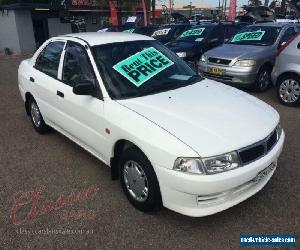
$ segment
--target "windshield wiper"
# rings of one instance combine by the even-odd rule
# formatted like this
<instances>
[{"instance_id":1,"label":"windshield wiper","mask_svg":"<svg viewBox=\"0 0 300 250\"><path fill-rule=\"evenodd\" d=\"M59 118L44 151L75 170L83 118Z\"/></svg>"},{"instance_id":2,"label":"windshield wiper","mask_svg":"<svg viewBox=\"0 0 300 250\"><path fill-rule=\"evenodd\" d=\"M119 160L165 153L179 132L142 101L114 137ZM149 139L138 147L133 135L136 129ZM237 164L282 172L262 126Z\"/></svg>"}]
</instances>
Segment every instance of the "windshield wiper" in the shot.
<instances>
[{"instance_id":1,"label":"windshield wiper","mask_svg":"<svg viewBox=\"0 0 300 250\"><path fill-rule=\"evenodd\" d=\"M188 81L192 81L197 80L200 78L200 80L203 80L203 77L199 76L201 75L196 74L194 75L192 75L188 80Z\"/></svg>"}]
</instances>

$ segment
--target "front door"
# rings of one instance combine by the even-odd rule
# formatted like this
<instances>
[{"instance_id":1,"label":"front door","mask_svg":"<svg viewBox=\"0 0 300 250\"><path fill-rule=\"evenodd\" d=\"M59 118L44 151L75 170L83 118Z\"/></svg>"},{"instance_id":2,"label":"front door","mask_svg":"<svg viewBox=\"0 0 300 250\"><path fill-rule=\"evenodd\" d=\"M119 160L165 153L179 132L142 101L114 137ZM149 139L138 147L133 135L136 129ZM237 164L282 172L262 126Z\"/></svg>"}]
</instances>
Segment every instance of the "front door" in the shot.
<instances>
[{"instance_id":1,"label":"front door","mask_svg":"<svg viewBox=\"0 0 300 250\"><path fill-rule=\"evenodd\" d=\"M105 162L108 160L105 157L109 148L108 145L107 136L105 133L106 123L104 117L104 101L99 97L95 97L87 95L75 95L73 92L73 86L81 82L88 81L95 85L95 88L99 90L99 86L88 55L84 46L74 42L69 41L63 54L64 59L62 65L61 83L57 90L63 95L59 108L63 114L64 117L59 125L75 139L85 146L88 150L95 154Z\"/></svg>"}]
</instances>

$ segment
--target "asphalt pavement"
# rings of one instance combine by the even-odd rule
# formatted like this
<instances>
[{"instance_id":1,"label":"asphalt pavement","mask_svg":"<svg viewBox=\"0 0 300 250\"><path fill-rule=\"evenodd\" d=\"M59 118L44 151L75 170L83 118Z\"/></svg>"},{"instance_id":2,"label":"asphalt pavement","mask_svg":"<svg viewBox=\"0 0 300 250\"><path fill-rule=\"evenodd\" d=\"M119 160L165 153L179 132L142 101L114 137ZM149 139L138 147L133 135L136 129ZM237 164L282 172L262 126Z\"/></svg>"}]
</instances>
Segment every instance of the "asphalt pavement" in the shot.
<instances>
[{"instance_id":1,"label":"asphalt pavement","mask_svg":"<svg viewBox=\"0 0 300 250\"><path fill-rule=\"evenodd\" d=\"M122 191L118 181L111 181L110 170L94 157L71 141L55 131L49 134L42 136L35 132L26 113L17 87L17 70L21 57L0 57L0 233L0 249L73 249L231 249L248 249L239 245L240 234L295 234L300 236L300 108L290 108L282 106L277 100L275 90L271 89L264 94L254 94L275 108L281 114L281 122L286 134L286 142L275 173L264 189L254 196L238 205L223 212L203 218L193 218L181 215L166 209L154 214L144 214L131 206ZM268 246L266 249L275 249Z\"/></svg>"}]
</instances>

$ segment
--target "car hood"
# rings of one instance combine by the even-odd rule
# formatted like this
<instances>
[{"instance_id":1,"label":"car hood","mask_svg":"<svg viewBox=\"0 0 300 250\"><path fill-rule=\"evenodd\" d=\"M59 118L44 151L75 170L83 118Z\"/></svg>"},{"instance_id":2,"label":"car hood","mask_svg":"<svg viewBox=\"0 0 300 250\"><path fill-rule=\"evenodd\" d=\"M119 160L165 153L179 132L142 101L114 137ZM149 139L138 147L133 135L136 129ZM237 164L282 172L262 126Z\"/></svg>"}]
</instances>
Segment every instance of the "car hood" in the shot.
<instances>
[{"instance_id":1,"label":"car hood","mask_svg":"<svg viewBox=\"0 0 300 250\"><path fill-rule=\"evenodd\" d=\"M236 59L256 59L256 57L261 56L262 52L264 55L266 51L266 49L271 49L271 47L262 46L244 45L224 44L222 46L218 47L207 52L206 55L209 57L213 57L231 59L231 60Z\"/></svg>"},{"instance_id":2,"label":"car hood","mask_svg":"<svg viewBox=\"0 0 300 250\"><path fill-rule=\"evenodd\" d=\"M192 50L201 48L203 46L202 42L195 42L177 41L173 41L165 45L174 52L181 52L190 51Z\"/></svg>"},{"instance_id":3,"label":"car hood","mask_svg":"<svg viewBox=\"0 0 300 250\"><path fill-rule=\"evenodd\" d=\"M143 116L170 133L189 146L202 157L217 155L243 148L259 141L268 136L275 128L279 120L279 115L275 110L265 103L251 96L246 93L221 83L205 79L198 83L174 90L137 98L122 100L118 100L118 103Z\"/></svg>"}]
</instances>

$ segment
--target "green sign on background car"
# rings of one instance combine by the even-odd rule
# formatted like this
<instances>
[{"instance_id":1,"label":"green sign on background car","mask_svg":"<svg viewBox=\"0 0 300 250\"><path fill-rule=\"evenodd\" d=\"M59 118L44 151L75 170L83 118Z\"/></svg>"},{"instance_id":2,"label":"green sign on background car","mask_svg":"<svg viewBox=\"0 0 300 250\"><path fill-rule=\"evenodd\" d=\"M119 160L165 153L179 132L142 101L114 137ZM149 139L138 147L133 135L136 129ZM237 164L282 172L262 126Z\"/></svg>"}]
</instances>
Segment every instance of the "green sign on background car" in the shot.
<instances>
[{"instance_id":1,"label":"green sign on background car","mask_svg":"<svg viewBox=\"0 0 300 250\"><path fill-rule=\"evenodd\" d=\"M180 37L195 36L199 36L204 32L205 28L198 28L196 29L191 29L184 32L180 35Z\"/></svg>"}]
</instances>

